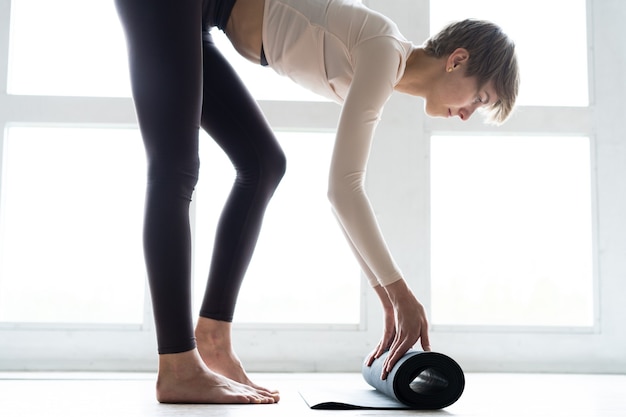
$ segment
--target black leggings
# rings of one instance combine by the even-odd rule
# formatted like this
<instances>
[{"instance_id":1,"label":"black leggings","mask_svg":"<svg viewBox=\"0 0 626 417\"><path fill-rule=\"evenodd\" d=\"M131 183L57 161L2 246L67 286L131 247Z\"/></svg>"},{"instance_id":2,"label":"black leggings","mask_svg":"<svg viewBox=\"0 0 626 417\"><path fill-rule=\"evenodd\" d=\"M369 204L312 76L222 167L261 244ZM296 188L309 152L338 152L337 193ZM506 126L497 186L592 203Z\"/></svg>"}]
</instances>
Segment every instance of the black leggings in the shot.
<instances>
[{"instance_id":1,"label":"black leggings","mask_svg":"<svg viewBox=\"0 0 626 417\"><path fill-rule=\"evenodd\" d=\"M156 325L159 354L189 351L196 346L191 309L191 246L189 216L189 206L199 173L198 137L200 125L226 153L236 169L236 178L220 219L216 234L208 283L200 314L204 317L231 322L239 289L254 250L266 207L285 171L285 157L258 106L229 64L215 46L207 29L206 15L203 25L201 0L115 0L126 33L133 95L148 162L148 174L144 226L144 251ZM208 1L220 4L223 0L205 0L204 10Z\"/></svg>"}]
</instances>

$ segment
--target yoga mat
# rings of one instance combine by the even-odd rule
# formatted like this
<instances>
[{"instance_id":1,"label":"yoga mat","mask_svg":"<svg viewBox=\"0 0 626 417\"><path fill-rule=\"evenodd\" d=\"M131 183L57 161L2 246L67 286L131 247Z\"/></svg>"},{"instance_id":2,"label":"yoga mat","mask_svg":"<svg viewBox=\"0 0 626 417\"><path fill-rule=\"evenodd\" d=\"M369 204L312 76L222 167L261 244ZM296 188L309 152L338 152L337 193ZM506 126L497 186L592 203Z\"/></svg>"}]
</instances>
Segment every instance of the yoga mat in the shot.
<instances>
[{"instance_id":1,"label":"yoga mat","mask_svg":"<svg viewBox=\"0 0 626 417\"><path fill-rule=\"evenodd\" d=\"M386 380L381 380L382 366L388 353L384 354L369 367L363 364L362 369L362 375L364 379L373 389L365 389L353 388L309 390L300 394L311 409L355 409L359 408L374 409L439 409L444 408L456 402L464 390L465 380L463 372L459 365L451 358L441 353L410 350L396 363Z\"/></svg>"}]
</instances>

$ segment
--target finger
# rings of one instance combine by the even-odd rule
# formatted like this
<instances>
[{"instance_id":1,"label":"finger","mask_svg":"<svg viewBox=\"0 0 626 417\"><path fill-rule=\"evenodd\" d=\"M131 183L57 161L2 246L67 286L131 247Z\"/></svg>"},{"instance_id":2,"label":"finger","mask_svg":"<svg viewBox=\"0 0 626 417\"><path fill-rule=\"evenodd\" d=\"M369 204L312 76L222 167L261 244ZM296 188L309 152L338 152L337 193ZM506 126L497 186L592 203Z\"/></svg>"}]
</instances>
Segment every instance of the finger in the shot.
<instances>
[{"instance_id":1,"label":"finger","mask_svg":"<svg viewBox=\"0 0 626 417\"><path fill-rule=\"evenodd\" d=\"M391 342L381 341L379 344L377 349L374 354L374 359L377 359L381 357L388 349L391 344Z\"/></svg>"},{"instance_id":2,"label":"finger","mask_svg":"<svg viewBox=\"0 0 626 417\"><path fill-rule=\"evenodd\" d=\"M420 335L422 349L425 351L431 351L431 347L429 338L428 331L427 330L423 330L421 336Z\"/></svg>"},{"instance_id":3,"label":"finger","mask_svg":"<svg viewBox=\"0 0 626 417\"><path fill-rule=\"evenodd\" d=\"M393 350L393 345L392 343L392 347L389 349L388 354L384 361L382 365L381 372L381 378L382 380L386 380L389 373L387 369L388 369L389 358Z\"/></svg>"},{"instance_id":4,"label":"finger","mask_svg":"<svg viewBox=\"0 0 626 417\"><path fill-rule=\"evenodd\" d=\"M382 368L381 379L385 380L393 367L393 365L389 366L397 350L396 346L398 345L395 341L391 346L388 352L388 354L383 363Z\"/></svg>"},{"instance_id":5,"label":"finger","mask_svg":"<svg viewBox=\"0 0 626 417\"><path fill-rule=\"evenodd\" d=\"M380 342L379 342L375 349L370 353L366 360L366 362L367 366L371 366L374 361L380 357L385 350L383 346L382 347L383 341L382 341Z\"/></svg>"},{"instance_id":6,"label":"finger","mask_svg":"<svg viewBox=\"0 0 626 417\"><path fill-rule=\"evenodd\" d=\"M390 349L389 354L386 359L385 364L383 371L389 374L399 359L401 359L404 355L412 346L410 342L405 341L397 345L397 347Z\"/></svg>"},{"instance_id":7,"label":"finger","mask_svg":"<svg viewBox=\"0 0 626 417\"><path fill-rule=\"evenodd\" d=\"M377 349L376 351L372 352L369 356L367 360L367 366L371 366L375 360L379 358L380 356L379 350Z\"/></svg>"}]
</instances>

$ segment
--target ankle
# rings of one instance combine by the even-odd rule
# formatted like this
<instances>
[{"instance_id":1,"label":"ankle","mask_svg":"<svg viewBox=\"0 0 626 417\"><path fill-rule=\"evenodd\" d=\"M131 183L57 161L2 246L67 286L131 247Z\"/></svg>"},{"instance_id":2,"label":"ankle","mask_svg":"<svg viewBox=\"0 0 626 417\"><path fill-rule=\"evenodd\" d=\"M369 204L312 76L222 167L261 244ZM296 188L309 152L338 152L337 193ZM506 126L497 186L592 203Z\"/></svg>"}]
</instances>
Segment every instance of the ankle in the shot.
<instances>
[{"instance_id":1,"label":"ankle","mask_svg":"<svg viewBox=\"0 0 626 417\"><path fill-rule=\"evenodd\" d=\"M204 371L205 365L197 349L184 352L171 354L159 354L158 369L160 375L167 374L181 376L189 375Z\"/></svg>"},{"instance_id":2,"label":"ankle","mask_svg":"<svg viewBox=\"0 0 626 417\"><path fill-rule=\"evenodd\" d=\"M209 344L219 346L230 345L231 341L231 333L232 323L203 317L199 317L195 331L195 338L205 344Z\"/></svg>"}]
</instances>

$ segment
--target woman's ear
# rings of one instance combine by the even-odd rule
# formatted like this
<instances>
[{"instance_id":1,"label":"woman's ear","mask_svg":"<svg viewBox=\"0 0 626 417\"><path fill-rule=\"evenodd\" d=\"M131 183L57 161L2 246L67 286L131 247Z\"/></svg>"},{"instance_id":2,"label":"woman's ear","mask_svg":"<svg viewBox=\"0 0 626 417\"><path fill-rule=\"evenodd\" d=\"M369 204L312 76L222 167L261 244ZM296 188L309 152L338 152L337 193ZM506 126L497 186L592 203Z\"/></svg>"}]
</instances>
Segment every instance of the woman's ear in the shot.
<instances>
[{"instance_id":1,"label":"woman's ear","mask_svg":"<svg viewBox=\"0 0 626 417\"><path fill-rule=\"evenodd\" d=\"M469 52L464 48L457 48L448 56L446 64L447 72L451 72L456 69L460 66L466 64L469 58Z\"/></svg>"}]
</instances>

